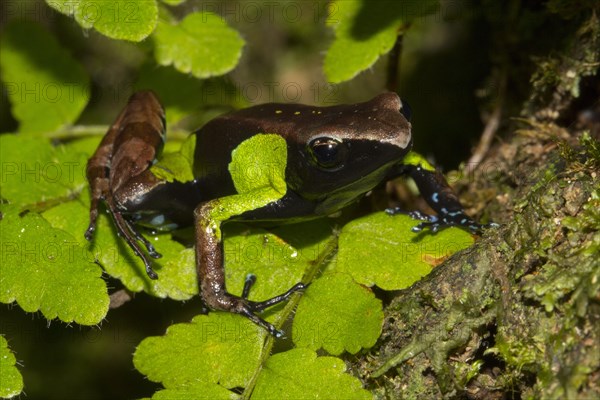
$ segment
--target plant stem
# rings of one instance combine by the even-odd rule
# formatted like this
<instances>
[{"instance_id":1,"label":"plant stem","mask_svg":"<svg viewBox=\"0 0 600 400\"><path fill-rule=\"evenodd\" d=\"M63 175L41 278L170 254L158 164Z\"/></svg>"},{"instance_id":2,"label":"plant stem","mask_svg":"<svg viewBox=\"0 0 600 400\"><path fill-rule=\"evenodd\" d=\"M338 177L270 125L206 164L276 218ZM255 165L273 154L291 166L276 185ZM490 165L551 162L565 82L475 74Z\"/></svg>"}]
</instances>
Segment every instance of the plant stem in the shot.
<instances>
[{"instance_id":1,"label":"plant stem","mask_svg":"<svg viewBox=\"0 0 600 400\"><path fill-rule=\"evenodd\" d=\"M403 41L403 30L400 30L396 39L395 43L393 47L389 53L386 82L386 89L391 92L399 93L399 81L400 65L402 53Z\"/></svg>"},{"instance_id":2,"label":"plant stem","mask_svg":"<svg viewBox=\"0 0 600 400\"><path fill-rule=\"evenodd\" d=\"M338 237L336 236L328 241L323 251L320 252L316 260L312 261L310 266L305 273L301 281L309 285L319 272L323 266L325 266L337 248L338 242ZM267 335L262 351L261 359L259 365L242 395L241 399L245 400L249 400L261 371L271 354L276 339L272 335ZM297 306L303 294L299 292L293 295L284 308L279 314L278 319L274 324L279 330L285 322L291 315Z\"/></svg>"}]
</instances>

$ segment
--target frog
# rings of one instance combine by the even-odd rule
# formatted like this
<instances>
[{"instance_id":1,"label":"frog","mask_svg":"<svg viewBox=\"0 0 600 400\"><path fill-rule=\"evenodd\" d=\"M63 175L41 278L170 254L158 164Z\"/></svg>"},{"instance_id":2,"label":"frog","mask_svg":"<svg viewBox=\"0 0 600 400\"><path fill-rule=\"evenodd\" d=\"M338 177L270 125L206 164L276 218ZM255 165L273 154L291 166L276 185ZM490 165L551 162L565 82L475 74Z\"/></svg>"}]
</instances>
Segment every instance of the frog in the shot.
<instances>
[{"instance_id":1,"label":"frog","mask_svg":"<svg viewBox=\"0 0 600 400\"><path fill-rule=\"evenodd\" d=\"M395 93L387 92L361 103L328 106L276 103L260 104L216 117L190 135L196 141L192 153L192 175L186 179L168 179L156 173L155 163L159 162L166 139L166 122L164 109L154 91L146 90L134 93L108 130L88 162L86 172L91 194L90 222L84 236L92 241L101 203L105 205L119 235L143 262L149 279L158 279L151 260L162 257L142 232L143 227L174 229L193 226L198 287L205 313L209 310L231 312L244 316L277 338L285 334L260 316L261 311L287 300L295 293L307 289L307 283L299 282L280 295L260 301L249 300L249 293L257 277L249 272L240 296L227 291L225 276L222 225L231 221L283 223L292 223L314 218L333 216L383 183L401 176L410 176L429 205L438 215L430 215L417 211L408 213L418 222L412 229L415 233L427 229L433 233L450 226L457 226L475 234L487 227L468 216L457 195L449 185L441 172L412 150L411 108ZM279 172L278 190L273 191L269 183L242 189L237 184L231 168L241 148L250 142L265 141L273 144L273 152L282 155L284 168ZM272 162L270 149L254 156L258 162ZM391 216L405 212L397 207L385 210ZM278 195L264 197L266 192Z\"/></svg>"}]
</instances>

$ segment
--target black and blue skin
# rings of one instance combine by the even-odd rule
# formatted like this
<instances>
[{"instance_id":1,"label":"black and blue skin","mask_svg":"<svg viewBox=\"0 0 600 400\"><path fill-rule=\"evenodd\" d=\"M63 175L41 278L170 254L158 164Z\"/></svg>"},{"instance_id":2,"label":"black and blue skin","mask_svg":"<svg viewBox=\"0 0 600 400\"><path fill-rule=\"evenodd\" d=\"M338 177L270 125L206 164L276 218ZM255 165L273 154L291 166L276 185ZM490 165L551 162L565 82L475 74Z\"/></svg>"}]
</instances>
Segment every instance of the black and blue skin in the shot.
<instances>
[{"instance_id":1,"label":"black and blue skin","mask_svg":"<svg viewBox=\"0 0 600 400\"><path fill-rule=\"evenodd\" d=\"M166 127L163 108L155 95L149 91L135 93L109 130L88 163L87 175L91 190L90 224L85 236L90 241L95 229L99 203L104 202L120 235L143 261L150 279L157 279L148 257L159 258L159 254L138 230L139 223L172 228L195 224L196 264L201 298L210 309L240 313L279 338L283 333L257 315L262 310L288 299L291 294L307 287L301 282L280 295L260 302L248 300L248 295L255 278L250 274L240 296L228 293L225 283L223 246L218 227L229 220L256 221L296 221L334 214L383 182L404 174L411 176L429 205L437 212L437 217L415 212L410 215L421 221L413 230L418 231L427 228L434 232L449 226L457 226L477 233L485 227L466 215L459 200L442 175L411 151L412 142L409 112L395 93L384 93L364 103L323 107L295 104L262 104L215 118L195 132L194 179L188 182L167 181L154 175L150 168L159 158L165 139ZM213 211L219 206L219 199L229 196L238 196L228 169L234 151L242 142L262 133L275 134L283 138L287 147L287 162L285 172L286 193L283 197L266 205L223 220L215 219ZM399 210L389 209L388 214L397 214Z\"/></svg>"}]
</instances>

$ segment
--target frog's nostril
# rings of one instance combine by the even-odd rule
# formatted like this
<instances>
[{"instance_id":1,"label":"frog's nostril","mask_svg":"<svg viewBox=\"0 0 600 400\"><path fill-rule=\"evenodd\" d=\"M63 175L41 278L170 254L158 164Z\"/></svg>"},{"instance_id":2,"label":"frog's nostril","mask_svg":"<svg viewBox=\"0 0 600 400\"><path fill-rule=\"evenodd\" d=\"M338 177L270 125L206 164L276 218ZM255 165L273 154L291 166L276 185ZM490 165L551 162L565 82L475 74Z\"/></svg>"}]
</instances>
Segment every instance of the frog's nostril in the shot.
<instances>
[{"instance_id":1,"label":"frog's nostril","mask_svg":"<svg viewBox=\"0 0 600 400\"><path fill-rule=\"evenodd\" d=\"M401 109L402 105L400 98L397 93L393 92L386 92L377 96L368 102L366 103L372 105L373 112L375 112L382 109L386 110L397 111Z\"/></svg>"}]
</instances>

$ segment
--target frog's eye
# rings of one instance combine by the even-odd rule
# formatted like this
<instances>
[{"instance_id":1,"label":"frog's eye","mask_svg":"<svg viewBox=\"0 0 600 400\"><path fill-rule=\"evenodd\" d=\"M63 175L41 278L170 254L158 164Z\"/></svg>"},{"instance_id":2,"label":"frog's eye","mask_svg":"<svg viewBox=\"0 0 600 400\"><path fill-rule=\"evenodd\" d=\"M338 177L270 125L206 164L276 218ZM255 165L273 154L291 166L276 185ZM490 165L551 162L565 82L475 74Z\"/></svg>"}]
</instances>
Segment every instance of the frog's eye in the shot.
<instances>
[{"instance_id":1,"label":"frog's eye","mask_svg":"<svg viewBox=\"0 0 600 400\"><path fill-rule=\"evenodd\" d=\"M330 170L340 168L345 160L347 155L347 147L338 139L327 137L321 137L311 140L308 144L308 149L315 162L319 167Z\"/></svg>"}]
</instances>

